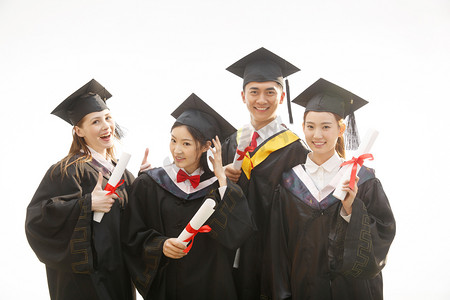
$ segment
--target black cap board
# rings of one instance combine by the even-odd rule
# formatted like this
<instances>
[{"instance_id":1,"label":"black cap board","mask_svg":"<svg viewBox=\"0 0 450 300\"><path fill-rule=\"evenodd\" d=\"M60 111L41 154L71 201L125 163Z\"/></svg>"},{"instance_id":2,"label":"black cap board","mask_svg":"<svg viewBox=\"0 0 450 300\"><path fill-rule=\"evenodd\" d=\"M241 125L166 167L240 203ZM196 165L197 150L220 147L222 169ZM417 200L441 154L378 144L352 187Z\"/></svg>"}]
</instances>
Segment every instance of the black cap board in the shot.
<instances>
[{"instance_id":1,"label":"black cap board","mask_svg":"<svg viewBox=\"0 0 450 300\"><path fill-rule=\"evenodd\" d=\"M347 124L347 128L345 133L346 137L346 149L355 150L358 148L360 142L357 128L355 120L354 112L369 102L347 90L322 78L320 78L306 89L292 101L297 104L305 107L305 112L311 111L322 112L331 112L343 118L348 117Z\"/></svg>"},{"instance_id":2,"label":"black cap board","mask_svg":"<svg viewBox=\"0 0 450 300\"><path fill-rule=\"evenodd\" d=\"M363 106L369 102L356 95L322 78L320 78L306 89L291 102L293 102L306 108L305 111L331 112L336 114L343 118L344 118Z\"/></svg>"},{"instance_id":3,"label":"black cap board","mask_svg":"<svg viewBox=\"0 0 450 300\"><path fill-rule=\"evenodd\" d=\"M94 79L92 79L87 83L59 104L51 113L61 118L70 124L74 126L86 115L92 112L99 112L108 109L105 102L108 99L112 96L105 88Z\"/></svg>"},{"instance_id":4,"label":"black cap board","mask_svg":"<svg viewBox=\"0 0 450 300\"><path fill-rule=\"evenodd\" d=\"M245 89L245 85L250 82L259 82L274 81L278 83L282 86L284 86L283 78L284 78L300 70L300 69L279 56L268 50L262 47L242 58L227 68L228 71L244 79L243 86Z\"/></svg>"},{"instance_id":5,"label":"black cap board","mask_svg":"<svg viewBox=\"0 0 450 300\"><path fill-rule=\"evenodd\" d=\"M217 134L222 142L227 137L235 132L237 130L219 114L195 94L193 92L171 115L176 118L176 122L193 127L201 132L207 140L213 140Z\"/></svg>"}]
</instances>

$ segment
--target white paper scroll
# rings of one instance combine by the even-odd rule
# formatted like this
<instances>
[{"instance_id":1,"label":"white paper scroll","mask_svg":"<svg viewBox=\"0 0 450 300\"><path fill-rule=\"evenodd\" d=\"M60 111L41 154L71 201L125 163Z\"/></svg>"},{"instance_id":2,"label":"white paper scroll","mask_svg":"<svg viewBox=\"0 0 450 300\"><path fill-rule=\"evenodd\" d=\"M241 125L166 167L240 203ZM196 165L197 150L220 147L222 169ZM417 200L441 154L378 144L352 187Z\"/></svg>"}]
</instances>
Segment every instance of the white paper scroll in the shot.
<instances>
[{"instance_id":1,"label":"white paper scroll","mask_svg":"<svg viewBox=\"0 0 450 300\"><path fill-rule=\"evenodd\" d=\"M217 203L213 200L208 198L205 201L190 221L189 223L191 227L195 230L198 230L208 219L214 212L214 208L216 204ZM189 242L183 242L192 236L193 234L188 232L185 227L182 232L178 237L177 240L186 246Z\"/></svg>"},{"instance_id":2,"label":"white paper scroll","mask_svg":"<svg viewBox=\"0 0 450 300\"><path fill-rule=\"evenodd\" d=\"M254 130L252 125L250 124L245 124L242 129L241 134L237 148L238 150L244 152L245 148L249 146L251 142ZM239 160L237 159L241 156L236 152L235 157L233 163L233 168L237 170L240 170L242 165L243 159Z\"/></svg>"},{"instance_id":3,"label":"white paper scroll","mask_svg":"<svg viewBox=\"0 0 450 300\"><path fill-rule=\"evenodd\" d=\"M108 181L108 184L114 187L118 184L121 179L124 172L129 161L131 156L129 153L123 152L117 164ZM93 220L99 223L100 223L104 214L103 212L94 212Z\"/></svg>"},{"instance_id":4,"label":"white paper scroll","mask_svg":"<svg viewBox=\"0 0 450 300\"><path fill-rule=\"evenodd\" d=\"M359 157L360 155L369 153L377 137L379 132L374 129L369 129L357 150L355 153L354 157ZM344 174L338 184L333 194L333 196L340 200L344 200L348 192L342 190L343 183L350 178L353 164L349 164L342 167L344 168L343 173ZM360 169L360 165L357 165L357 174Z\"/></svg>"}]
</instances>

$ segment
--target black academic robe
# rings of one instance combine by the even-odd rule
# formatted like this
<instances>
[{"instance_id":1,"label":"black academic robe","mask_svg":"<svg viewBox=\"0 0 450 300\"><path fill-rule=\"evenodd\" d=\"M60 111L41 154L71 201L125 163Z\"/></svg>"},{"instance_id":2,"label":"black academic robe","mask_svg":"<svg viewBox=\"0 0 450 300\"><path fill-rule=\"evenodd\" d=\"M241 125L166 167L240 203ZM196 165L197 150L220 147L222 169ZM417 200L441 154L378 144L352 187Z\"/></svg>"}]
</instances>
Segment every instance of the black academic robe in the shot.
<instances>
[{"instance_id":1,"label":"black academic robe","mask_svg":"<svg viewBox=\"0 0 450 300\"><path fill-rule=\"evenodd\" d=\"M264 266L262 299L335 299L358 300L383 299L382 277L381 270L385 265L388 251L395 234L395 221L387 198L379 181L372 170L363 166L358 174L359 178L358 191L352 207L352 215L349 223L343 219L340 213L342 206L341 201L330 194L319 203L305 185L292 170L283 175L283 180L275 195L271 212L270 226L265 247L265 259L271 263Z\"/></svg>"},{"instance_id":2,"label":"black academic robe","mask_svg":"<svg viewBox=\"0 0 450 300\"><path fill-rule=\"evenodd\" d=\"M260 290L261 267L265 262L262 260L264 239L274 192L276 186L280 183L282 173L301 163L305 162L308 151L301 140L290 130L284 130L274 135L259 145L250 155L253 165L253 169L250 168L250 177L249 179L243 170L238 183L242 188L247 199L255 220L258 231L249 238L240 249L240 254L239 267L235 272L234 276L239 292L239 299L246 300L259 299ZM228 164L233 162L238 144L237 133L226 139L222 146L223 160L224 165Z\"/></svg>"},{"instance_id":3,"label":"black academic robe","mask_svg":"<svg viewBox=\"0 0 450 300\"><path fill-rule=\"evenodd\" d=\"M98 161L93 161L69 166L67 175L62 176L60 166L52 167L47 171L29 205L27 211L25 228L28 241L40 261L46 265L46 269L49 289L51 299L77 300L82 299L88 300L93 299L103 300L114 299L119 300L135 298L135 293L130 278L123 261L120 239L120 227L123 208L121 203L127 203L127 188L135 179L127 170L123 177L125 183L117 189L117 193L123 200L118 199L113 205L110 212L104 215L100 224L92 220L93 214L91 210L91 193L97 182L99 171L103 174L103 189L110 176L108 171Z\"/></svg>"},{"instance_id":4,"label":"black academic robe","mask_svg":"<svg viewBox=\"0 0 450 300\"><path fill-rule=\"evenodd\" d=\"M146 299L194 299L199 300L206 299L237 299L232 274L232 268L235 250L242 244L255 229L254 223L246 200L239 186L227 180L227 188L222 201L218 191L218 181L211 175L203 174L200 182L205 184L195 192L188 194L181 190L170 178L163 168L154 168L140 175L134 182L130 199L130 204L126 210L128 228L124 228L122 237L126 254L126 261L136 287L141 295ZM215 211L206 223L212 228L211 233L198 233L188 254L180 259L169 259L163 253L163 245L166 239L178 237L207 197L216 201Z\"/></svg>"}]
</instances>

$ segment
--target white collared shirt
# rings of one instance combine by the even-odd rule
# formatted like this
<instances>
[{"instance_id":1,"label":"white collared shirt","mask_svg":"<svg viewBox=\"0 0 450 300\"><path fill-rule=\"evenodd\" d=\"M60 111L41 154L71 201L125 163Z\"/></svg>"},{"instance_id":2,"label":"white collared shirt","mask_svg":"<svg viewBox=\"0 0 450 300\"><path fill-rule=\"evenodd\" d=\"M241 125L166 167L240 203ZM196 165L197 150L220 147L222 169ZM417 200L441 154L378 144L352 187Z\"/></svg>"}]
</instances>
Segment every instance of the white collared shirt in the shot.
<instances>
[{"instance_id":1,"label":"white collared shirt","mask_svg":"<svg viewBox=\"0 0 450 300\"><path fill-rule=\"evenodd\" d=\"M276 116L278 117L265 126L258 130L254 130L259 134L259 136L256 141L258 146L266 140L277 133L282 132L280 131L286 130L286 127L282 125L282 121L280 116Z\"/></svg>"},{"instance_id":2,"label":"white collared shirt","mask_svg":"<svg viewBox=\"0 0 450 300\"><path fill-rule=\"evenodd\" d=\"M188 194L190 194L202 189L214 183L217 179L215 176L209 179L199 183L199 184L195 189L191 184L191 183L188 179L183 182L177 182L177 175L180 168L175 165L174 162L170 164L163 167L166 172L172 181L183 191ZM190 174L183 168L181 168L184 172L190 176L194 176L197 175L201 176L204 172L202 168L199 168ZM227 186L222 186L224 187L219 187L219 193L222 200L225 193Z\"/></svg>"},{"instance_id":3,"label":"white collared shirt","mask_svg":"<svg viewBox=\"0 0 450 300\"><path fill-rule=\"evenodd\" d=\"M318 165L312 161L310 157L313 154L311 153L308 154L306 159L305 166L306 171L313 181L318 190L323 190L324 186L331 182L338 172L340 168L340 166L344 160L340 158L336 152L335 152L333 156L324 163L322 165Z\"/></svg>"},{"instance_id":4,"label":"white collared shirt","mask_svg":"<svg viewBox=\"0 0 450 300\"><path fill-rule=\"evenodd\" d=\"M87 147L91 153L92 157L97 161L100 163L108 170L112 173L114 169L114 166L110 158L107 159L97 152L92 148L88 146Z\"/></svg>"},{"instance_id":5,"label":"white collared shirt","mask_svg":"<svg viewBox=\"0 0 450 300\"><path fill-rule=\"evenodd\" d=\"M305 165L306 172L312 180L320 195L318 199L319 202L324 199L323 195L325 194L329 195L330 187L334 190L336 187L338 177L336 176L340 170L340 165L345 161L335 152L333 156L324 163L322 165L318 165L311 160L310 157L313 153L309 153L306 160ZM340 213L342 218L343 218L348 222L350 222L351 214L347 215L344 209L342 208Z\"/></svg>"}]
</instances>

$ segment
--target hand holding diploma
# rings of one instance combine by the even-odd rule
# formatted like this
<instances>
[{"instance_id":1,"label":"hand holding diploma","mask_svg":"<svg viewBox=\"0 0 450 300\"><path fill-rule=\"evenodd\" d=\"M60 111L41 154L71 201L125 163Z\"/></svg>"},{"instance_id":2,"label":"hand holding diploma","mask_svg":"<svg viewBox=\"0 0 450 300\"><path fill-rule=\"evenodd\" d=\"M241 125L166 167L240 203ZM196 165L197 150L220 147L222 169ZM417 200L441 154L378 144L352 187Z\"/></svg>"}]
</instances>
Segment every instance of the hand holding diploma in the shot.
<instances>
[{"instance_id":1,"label":"hand holding diploma","mask_svg":"<svg viewBox=\"0 0 450 300\"><path fill-rule=\"evenodd\" d=\"M123 152L120 158L118 163L115 168L104 190L109 192L105 194L107 195L117 195L115 191L123 182L124 181L120 182L120 178L121 179L124 172L129 161L131 156L129 153ZM99 223L100 223L104 214L105 213L101 211L96 211L95 210L93 220ZM106 211L105 212L109 212L109 209Z\"/></svg>"},{"instance_id":2,"label":"hand holding diploma","mask_svg":"<svg viewBox=\"0 0 450 300\"><path fill-rule=\"evenodd\" d=\"M362 166L365 159L373 159L372 155L368 153L373 145L378 135L378 131L373 129L369 129L355 155L351 160L344 162L341 166L344 168L343 173L344 174L338 184L333 194L337 198L343 202L347 195L347 190L343 188L344 185L353 190L357 181L356 179L356 175ZM348 183L345 182L348 181Z\"/></svg>"},{"instance_id":3,"label":"hand holding diploma","mask_svg":"<svg viewBox=\"0 0 450 300\"><path fill-rule=\"evenodd\" d=\"M242 129L241 134L233 163L233 168L237 170L241 169L242 163L245 156L248 156L247 152L251 152L255 149L253 149L249 146L251 142L252 136L254 131L253 127L249 124L246 124Z\"/></svg>"},{"instance_id":4,"label":"hand holding diploma","mask_svg":"<svg viewBox=\"0 0 450 300\"><path fill-rule=\"evenodd\" d=\"M214 213L215 201L211 199L206 199L200 208L180 234L177 239L181 243L186 246L190 242L189 246L183 252L188 253L193 244L194 237L198 232L202 233L203 232L208 232L212 229L207 225L202 226L213 213Z\"/></svg>"}]
</instances>

